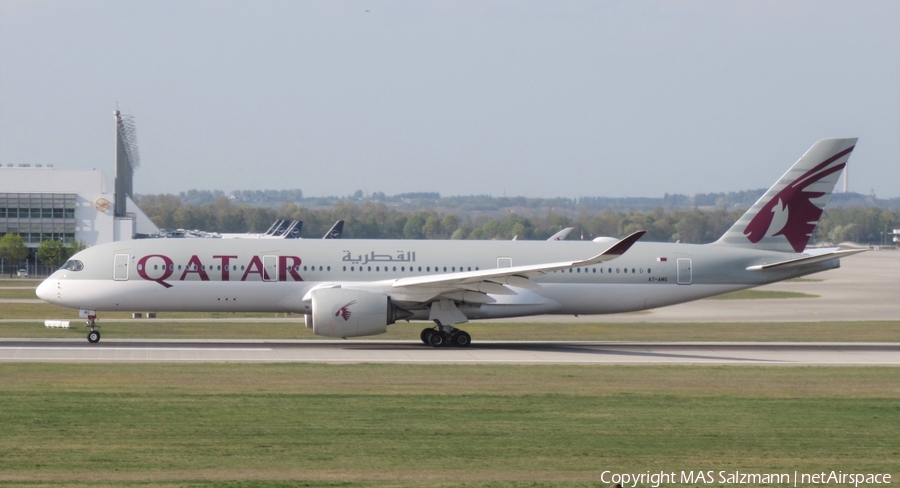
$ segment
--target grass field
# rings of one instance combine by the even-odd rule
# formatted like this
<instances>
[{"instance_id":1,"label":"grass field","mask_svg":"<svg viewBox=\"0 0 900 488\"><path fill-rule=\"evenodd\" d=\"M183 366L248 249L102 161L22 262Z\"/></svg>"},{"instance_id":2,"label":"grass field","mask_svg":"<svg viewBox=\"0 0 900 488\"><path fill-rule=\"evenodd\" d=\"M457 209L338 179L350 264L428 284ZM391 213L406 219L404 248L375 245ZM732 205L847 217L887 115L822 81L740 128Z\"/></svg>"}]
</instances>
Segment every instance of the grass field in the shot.
<instances>
[{"instance_id":1,"label":"grass field","mask_svg":"<svg viewBox=\"0 0 900 488\"><path fill-rule=\"evenodd\" d=\"M6 288L0 287L0 299L37 299L34 289L30 288L26 289Z\"/></svg>"},{"instance_id":2,"label":"grass field","mask_svg":"<svg viewBox=\"0 0 900 488\"><path fill-rule=\"evenodd\" d=\"M0 287L7 286L31 286L36 287L41 283L42 279L23 278L8 278L8 274L4 275L0 275Z\"/></svg>"},{"instance_id":3,"label":"grass field","mask_svg":"<svg viewBox=\"0 0 900 488\"><path fill-rule=\"evenodd\" d=\"M0 483L4 486L498 486L598 486L600 471L740 470L745 472L826 471L900 473L900 389L896 368L796 368L702 367L330 365L274 364L14 364L0 364Z\"/></svg>"},{"instance_id":4,"label":"grass field","mask_svg":"<svg viewBox=\"0 0 900 488\"><path fill-rule=\"evenodd\" d=\"M474 322L463 326L476 341L507 340L560 341L567 340L676 342L681 341L843 342L900 342L900 320L894 321L755 323L496 323ZM234 339L311 340L322 339L304 326L302 319L276 322L243 322L207 321L185 322L109 320L102 319L100 331L105 339ZM0 338L66 338L83 339L87 332L81 320L73 319L70 329L48 329L40 322L0 322ZM377 336L356 338L363 340L418 340L421 329L431 324L401 322L388 327L388 333Z\"/></svg>"}]
</instances>

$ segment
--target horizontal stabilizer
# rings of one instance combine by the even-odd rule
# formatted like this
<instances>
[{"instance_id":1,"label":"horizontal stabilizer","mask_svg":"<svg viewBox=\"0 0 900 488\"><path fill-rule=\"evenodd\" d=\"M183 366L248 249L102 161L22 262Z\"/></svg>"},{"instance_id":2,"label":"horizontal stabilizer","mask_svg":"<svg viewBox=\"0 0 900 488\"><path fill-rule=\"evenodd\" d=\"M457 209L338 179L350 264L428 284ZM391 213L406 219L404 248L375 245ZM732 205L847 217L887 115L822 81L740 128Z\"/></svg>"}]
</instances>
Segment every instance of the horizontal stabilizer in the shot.
<instances>
[{"instance_id":1,"label":"horizontal stabilizer","mask_svg":"<svg viewBox=\"0 0 900 488\"><path fill-rule=\"evenodd\" d=\"M758 271L779 268L785 268L799 266L821 262L848 256L866 251L862 249L853 249L851 250L839 250L823 254L814 255L773 263L751 266L745 269L749 271Z\"/></svg>"}]
</instances>

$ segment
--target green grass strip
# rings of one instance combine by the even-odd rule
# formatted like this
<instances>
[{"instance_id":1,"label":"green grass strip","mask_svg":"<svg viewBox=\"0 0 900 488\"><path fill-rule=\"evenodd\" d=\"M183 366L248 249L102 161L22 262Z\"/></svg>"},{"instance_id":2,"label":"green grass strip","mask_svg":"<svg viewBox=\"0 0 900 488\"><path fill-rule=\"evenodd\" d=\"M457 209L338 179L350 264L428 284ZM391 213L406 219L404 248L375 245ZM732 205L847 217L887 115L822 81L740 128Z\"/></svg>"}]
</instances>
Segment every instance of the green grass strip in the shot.
<instances>
[{"instance_id":1,"label":"green grass strip","mask_svg":"<svg viewBox=\"0 0 900 488\"><path fill-rule=\"evenodd\" d=\"M601 470L627 471L700 469L772 472L812 471L897 472L896 454L900 449L900 392L896 382L897 368L795 368L693 367L333 365L37 364L2 364L0 368L0 416L3 432L0 448L0 485L43 483L54 486L100 483L140 486L204 486L230 482L234 486L279 486L286 481L373 486L581 486L598 482Z\"/></svg>"}]
</instances>

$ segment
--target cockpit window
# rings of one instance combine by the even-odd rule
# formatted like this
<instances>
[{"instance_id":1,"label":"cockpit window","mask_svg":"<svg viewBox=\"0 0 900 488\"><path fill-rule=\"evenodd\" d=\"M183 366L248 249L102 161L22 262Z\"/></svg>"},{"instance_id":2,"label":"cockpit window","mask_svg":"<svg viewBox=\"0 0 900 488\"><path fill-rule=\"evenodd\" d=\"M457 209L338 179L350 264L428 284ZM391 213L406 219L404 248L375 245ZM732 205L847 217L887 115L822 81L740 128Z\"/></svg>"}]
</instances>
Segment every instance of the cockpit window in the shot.
<instances>
[{"instance_id":1,"label":"cockpit window","mask_svg":"<svg viewBox=\"0 0 900 488\"><path fill-rule=\"evenodd\" d=\"M60 269L68 270L74 272L81 271L84 267L82 262L78 260L68 260Z\"/></svg>"}]
</instances>

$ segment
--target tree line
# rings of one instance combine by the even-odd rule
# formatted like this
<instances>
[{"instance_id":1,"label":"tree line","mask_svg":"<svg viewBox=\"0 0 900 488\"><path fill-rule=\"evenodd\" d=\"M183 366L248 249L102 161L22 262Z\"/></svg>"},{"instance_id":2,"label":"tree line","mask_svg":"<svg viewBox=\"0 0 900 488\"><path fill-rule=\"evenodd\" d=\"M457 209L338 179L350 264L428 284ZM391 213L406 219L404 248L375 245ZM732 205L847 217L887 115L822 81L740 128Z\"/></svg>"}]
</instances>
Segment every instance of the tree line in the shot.
<instances>
[{"instance_id":1,"label":"tree line","mask_svg":"<svg viewBox=\"0 0 900 488\"><path fill-rule=\"evenodd\" d=\"M139 205L157 226L168 229L194 229L221 233L265 232L276 219L300 220L304 221L302 235L307 238L321 237L336 220L345 220L344 238L403 239L546 239L566 227L575 227L570 239L591 239L602 236L619 237L638 230L647 230L646 241L705 243L716 241L746 210L707 209L669 210L657 207L649 211L627 211L610 208L594 212L583 208L577 211L559 212L549 207L542 215L523 216L511 211L500 211L490 215L446 212L434 210L402 210L377 201L355 202L339 201L328 207L308 208L289 201L276 209L234 203L226 198L219 198L209 203L198 205L183 204L177 195L152 195L140 198ZM895 228L900 228L900 210L891 210L875 207L837 207L826 210L812 239L813 243L850 241L867 244L879 244L890 239L889 233Z\"/></svg>"},{"instance_id":2,"label":"tree line","mask_svg":"<svg viewBox=\"0 0 900 488\"><path fill-rule=\"evenodd\" d=\"M84 243L78 242L67 244L59 240L46 240L41 242L35 253L39 262L51 270L56 269L73 255L86 247ZM31 252L20 235L13 233L8 233L0 237L0 256L3 260L4 264L8 263L12 266L6 266L11 277L19 265L29 257Z\"/></svg>"}]
</instances>

